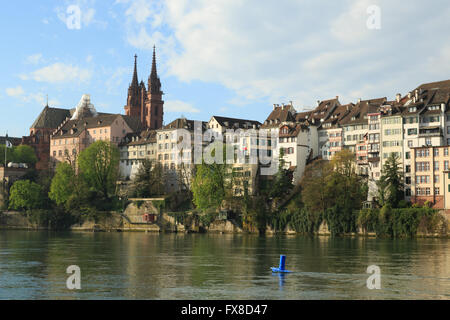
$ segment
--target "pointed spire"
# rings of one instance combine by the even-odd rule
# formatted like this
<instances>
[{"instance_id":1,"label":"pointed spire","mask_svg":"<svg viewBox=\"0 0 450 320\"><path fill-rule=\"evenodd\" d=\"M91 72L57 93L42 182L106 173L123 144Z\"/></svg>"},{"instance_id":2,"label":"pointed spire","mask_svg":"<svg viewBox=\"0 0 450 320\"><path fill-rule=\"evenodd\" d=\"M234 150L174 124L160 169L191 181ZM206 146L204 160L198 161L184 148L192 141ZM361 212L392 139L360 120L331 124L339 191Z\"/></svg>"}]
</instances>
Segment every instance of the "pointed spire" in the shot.
<instances>
[{"instance_id":1,"label":"pointed spire","mask_svg":"<svg viewBox=\"0 0 450 320\"><path fill-rule=\"evenodd\" d=\"M150 76L148 80L148 91L151 93L161 93L161 85L160 80L157 74L156 59L156 48L154 45L153 50L152 68Z\"/></svg>"},{"instance_id":2,"label":"pointed spire","mask_svg":"<svg viewBox=\"0 0 450 320\"><path fill-rule=\"evenodd\" d=\"M152 64L151 77L152 79L157 77L156 59L156 48L157 47L153 46L153 57Z\"/></svg>"},{"instance_id":3,"label":"pointed spire","mask_svg":"<svg viewBox=\"0 0 450 320\"><path fill-rule=\"evenodd\" d=\"M134 70L133 77L131 86L133 87L137 87L139 85L137 73L137 56L135 53L135 57Z\"/></svg>"}]
</instances>

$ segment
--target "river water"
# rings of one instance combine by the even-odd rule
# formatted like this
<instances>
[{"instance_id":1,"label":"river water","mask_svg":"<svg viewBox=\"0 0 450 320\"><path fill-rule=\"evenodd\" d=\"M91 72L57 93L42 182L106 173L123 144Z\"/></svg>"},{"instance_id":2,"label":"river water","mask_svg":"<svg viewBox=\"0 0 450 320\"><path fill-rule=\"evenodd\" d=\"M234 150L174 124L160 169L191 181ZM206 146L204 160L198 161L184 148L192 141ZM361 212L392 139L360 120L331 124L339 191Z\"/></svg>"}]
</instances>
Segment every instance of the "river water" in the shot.
<instances>
[{"instance_id":1,"label":"river water","mask_svg":"<svg viewBox=\"0 0 450 320\"><path fill-rule=\"evenodd\" d=\"M11 231L0 231L0 299L235 299L284 299L450 299L450 239L419 239L397 240L386 239L279 236L187 234L103 233L70 233ZM65 270L72 265L80 266L81 273L81 290L69 290L66 286L68 275ZM366 271L371 264L380 267L381 289L367 289L366 281L369 276ZM280 253L287 256L286 268L294 272L283 276L271 273L270 266L277 266Z\"/></svg>"}]
</instances>

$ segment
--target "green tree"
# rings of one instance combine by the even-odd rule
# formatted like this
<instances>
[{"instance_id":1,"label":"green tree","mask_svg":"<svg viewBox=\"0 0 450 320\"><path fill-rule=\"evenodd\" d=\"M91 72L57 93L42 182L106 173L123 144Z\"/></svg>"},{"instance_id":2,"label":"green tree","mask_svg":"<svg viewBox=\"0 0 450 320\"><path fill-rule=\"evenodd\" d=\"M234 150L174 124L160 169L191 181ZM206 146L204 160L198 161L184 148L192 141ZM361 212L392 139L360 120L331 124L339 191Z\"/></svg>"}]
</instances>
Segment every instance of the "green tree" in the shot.
<instances>
[{"instance_id":1,"label":"green tree","mask_svg":"<svg viewBox=\"0 0 450 320\"><path fill-rule=\"evenodd\" d=\"M28 180L20 180L15 182L11 188L10 192L9 203L9 208L15 210L22 210L37 209L42 207L44 198L42 192L42 188L37 184Z\"/></svg>"},{"instance_id":2,"label":"green tree","mask_svg":"<svg viewBox=\"0 0 450 320\"><path fill-rule=\"evenodd\" d=\"M119 159L120 157L118 148L110 142L100 140L92 144L87 148L81 152L78 158L78 165L80 172L90 189L101 194L104 198L108 199L115 190L115 184L117 180L119 167Z\"/></svg>"},{"instance_id":3,"label":"green tree","mask_svg":"<svg viewBox=\"0 0 450 320\"><path fill-rule=\"evenodd\" d=\"M52 180L49 194L49 198L53 200L58 205L64 205L72 195L74 192L75 187L74 183L76 178L75 176L75 172L71 165L65 162L62 162L57 165L55 175Z\"/></svg>"},{"instance_id":4,"label":"green tree","mask_svg":"<svg viewBox=\"0 0 450 320\"><path fill-rule=\"evenodd\" d=\"M160 195L164 194L165 180L165 175L162 167L160 163L155 163L147 159L145 159L141 164L135 177L133 181L133 195L139 198L148 198L155 195Z\"/></svg>"},{"instance_id":5,"label":"green tree","mask_svg":"<svg viewBox=\"0 0 450 320\"><path fill-rule=\"evenodd\" d=\"M280 148L279 163L279 167L274 179L273 184L268 195L272 198L279 198L284 195L288 194L293 187L292 181L292 177L290 174L289 170L285 169L284 150Z\"/></svg>"},{"instance_id":6,"label":"green tree","mask_svg":"<svg viewBox=\"0 0 450 320\"><path fill-rule=\"evenodd\" d=\"M400 165L400 160L398 156L393 153L391 153L384 165L382 170L382 174L379 181L377 183L379 198L380 205L384 205L388 204L391 208L397 208L400 201L404 199L403 176L402 169Z\"/></svg>"},{"instance_id":7,"label":"green tree","mask_svg":"<svg viewBox=\"0 0 450 320\"><path fill-rule=\"evenodd\" d=\"M230 165L226 164L226 148L220 143L216 142L217 146L212 153L212 157L215 157L215 150L219 150L216 148L222 148L223 152L222 164L215 161L211 164L203 163L195 166L195 172L192 179L191 188L194 204L199 208L203 210L208 208L219 207L225 199L231 197L232 193L233 178Z\"/></svg>"},{"instance_id":8,"label":"green tree","mask_svg":"<svg viewBox=\"0 0 450 320\"><path fill-rule=\"evenodd\" d=\"M19 146L14 148L13 156L14 162L19 163L25 163L29 165L34 166L38 160L35 153L34 149L32 147L25 145L21 145Z\"/></svg>"}]
</instances>

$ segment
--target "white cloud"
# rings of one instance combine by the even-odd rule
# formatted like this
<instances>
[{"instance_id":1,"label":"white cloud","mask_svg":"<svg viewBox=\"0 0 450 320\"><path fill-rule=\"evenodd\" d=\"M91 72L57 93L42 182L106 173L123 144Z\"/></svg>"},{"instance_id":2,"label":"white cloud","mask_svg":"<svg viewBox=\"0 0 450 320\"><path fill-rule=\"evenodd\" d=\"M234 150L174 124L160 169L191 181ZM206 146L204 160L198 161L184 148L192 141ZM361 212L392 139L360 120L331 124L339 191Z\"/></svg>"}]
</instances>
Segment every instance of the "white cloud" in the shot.
<instances>
[{"instance_id":1,"label":"white cloud","mask_svg":"<svg viewBox=\"0 0 450 320\"><path fill-rule=\"evenodd\" d=\"M184 102L179 100L168 100L170 101L165 101L164 106L165 111L170 112L178 112L195 113L199 113L200 111L201 110L195 108L189 103Z\"/></svg>"},{"instance_id":2,"label":"white cloud","mask_svg":"<svg viewBox=\"0 0 450 320\"><path fill-rule=\"evenodd\" d=\"M55 83L76 82L88 82L91 78L92 74L90 70L81 68L70 64L58 63L53 64L34 71L27 75L20 75L21 80L33 80L39 82Z\"/></svg>"},{"instance_id":3,"label":"white cloud","mask_svg":"<svg viewBox=\"0 0 450 320\"><path fill-rule=\"evenodd\" d=\"M227 0L181 0L147 1L150 9L139 16L132 13L133 1L115 1L128 7L129 13L126 21L128 42L135 47L150 50L155 42L162 56L160 60L168 74L186 82L197 80L221 84L237 93L238 97L232 101L257 101L269 99L276 103L291 100L300 105L314 105L316 100L322 100L339 95L342 103L364 98L383 96L391 97L398 92L404 92L423 82L449 78L450 55L445 47L450 41L449 9L446 0L431 0L425 8L418 0L414 0L407 4L385 0L349 0L324 3L317 1L259 1L257 7L253 1ZM371 30L367 28L368 13L366 8L375 4L381 8L381 30Z\"/></svg>"},{"instance_id":4,"label":"white cloud","mask_svg":"<svg viewBox=\"0 0 450 320\"><path fill-rule=\"evenodd\" d=\"M21 96L25 93L22 87L20 86L19 86L15 88L7 88L6 91L6 95L14 97Z\"/></svg>"},{"instance_id":5,"label":"white cloud","mask_svg":"<svg viewBox=\"0 0 450 320\"><path fill-rule=\"evenodd\" d=\"M37 54L31 55L27 57L25 62L28 64L34 64L34 65L38 64L43 61L43 57L41 53L39 53Z\"/></svg>"},{"instance_id":6,"label":"white cloud","mask_svg":"<svg viewBox=\"0 0 450 320\"><path fill-rule=\"evenodd\" d=\"M15 88L8 88L7 87L6 92L8 96L16 98L25 103L37 103L40 105L45 106L47 102L47 96L42 93L26 93L22 87L20 86L19 86ZM48 103L52 106L56 106L60 105L60 102L56 99L49 99Z\"/></svg>"}]
</instances>

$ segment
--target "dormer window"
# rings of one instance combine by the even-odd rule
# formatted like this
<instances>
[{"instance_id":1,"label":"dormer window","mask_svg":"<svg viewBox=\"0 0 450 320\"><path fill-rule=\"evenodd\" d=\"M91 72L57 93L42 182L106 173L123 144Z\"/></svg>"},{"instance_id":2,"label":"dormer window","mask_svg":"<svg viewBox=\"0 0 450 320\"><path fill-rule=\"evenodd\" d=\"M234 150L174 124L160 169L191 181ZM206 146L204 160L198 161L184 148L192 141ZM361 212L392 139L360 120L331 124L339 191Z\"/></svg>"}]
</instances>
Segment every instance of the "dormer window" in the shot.
<instances>
[{"instance_id":1,"label":"dormer window","mask_svg":"<svg viewBox=\"0 0 450 320\"><path fill-rule=\"evenodd\" d=\"M428 110L432 111L433 110L438 110L441 108L438 106L432 106L428 107Z\"/></svg>"},{"instance_id":2,"label":"dormer window","mask_svg":"<svg viewBox=\"0 0 450 320\"><path fill-rule=\"evenodd\" d=\"M417 110L417 108L415 107L410 107L409 110L409 112L416 112Z\"/></svg>"},{"instance_id":3,"label":"dormer window","mask_svg":"<svg viewBox=\"0 0 450 320\"><path fill-rule=\"evenodd\" d=\"M352 116L351 120L354 121L356 120L356 117L354 116Z\"/></svg>"}]
</instances>

